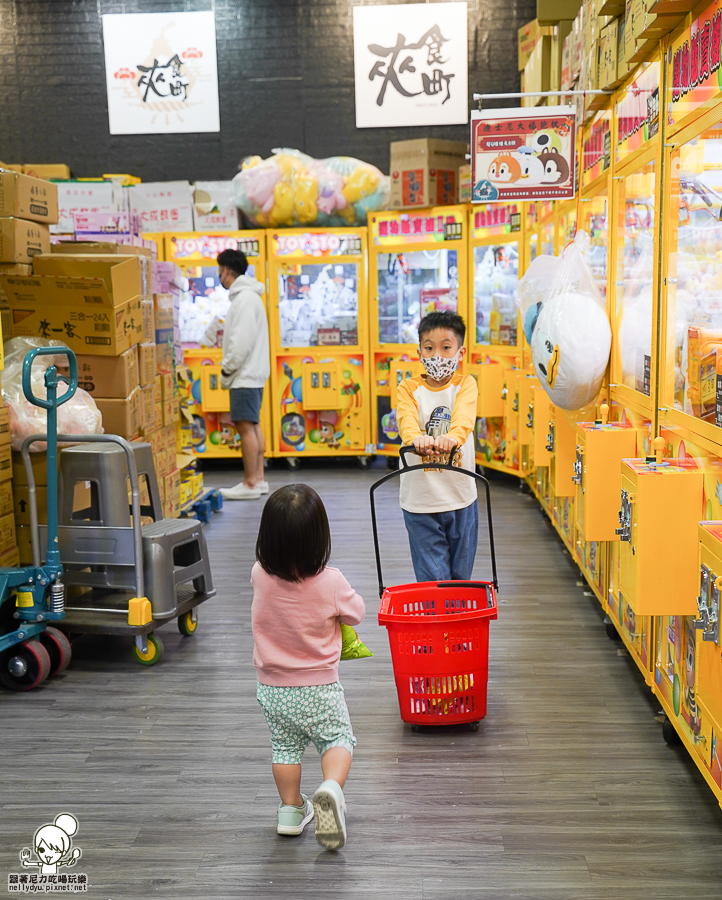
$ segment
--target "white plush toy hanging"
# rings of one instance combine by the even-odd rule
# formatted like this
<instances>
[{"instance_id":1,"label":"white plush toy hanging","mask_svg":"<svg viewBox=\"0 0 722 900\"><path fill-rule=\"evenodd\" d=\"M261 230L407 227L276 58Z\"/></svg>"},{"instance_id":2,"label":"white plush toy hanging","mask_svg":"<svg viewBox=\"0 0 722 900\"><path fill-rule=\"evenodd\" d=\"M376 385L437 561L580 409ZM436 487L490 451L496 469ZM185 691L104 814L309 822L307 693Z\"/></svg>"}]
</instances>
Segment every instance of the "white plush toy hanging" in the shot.
<instances>
[{"instance_id":1,"label":"white plush toy hanging","mask_svg":"<svg viewBox=\"0 0 722 900\"><path fill-rule=\"evenodd\" d=\"M531 346L533 365L540 382L555 405L565 410L578 410L597 398L608 362L611 345L611 331L603 300L583 255L589 246L589 236L584 232L578 232L573 243L559 257L555 267L549 262L539 264L539 258L532 263L520 286L519 299L525 334ZM551 277L545 284L544 274Z\"/></svg>"}]
</instances>

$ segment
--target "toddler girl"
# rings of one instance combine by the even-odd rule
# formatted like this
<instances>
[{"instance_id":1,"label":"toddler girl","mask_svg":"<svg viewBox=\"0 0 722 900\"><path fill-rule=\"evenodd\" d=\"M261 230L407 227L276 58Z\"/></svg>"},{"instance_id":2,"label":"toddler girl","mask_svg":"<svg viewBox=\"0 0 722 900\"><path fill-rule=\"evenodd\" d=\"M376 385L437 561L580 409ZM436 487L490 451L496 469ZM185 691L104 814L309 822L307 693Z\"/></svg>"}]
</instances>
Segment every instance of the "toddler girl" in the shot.
<instances>
[{"instance_id":1,"label":"toddler girl","mask_svg":"<svg viewBox=\"0 0 722 900\"><path fill-rule=\"evenodd\" d=\"M316 813L316 840L327 849L340 849L346 840L344 785L350 769L355 739L337 670L342 646L340 623L355 625L362 621L365 611L363 599L354 591L338 569L327 566L331 549L330 532L326 511L318 494L306 484L289 484L270 495L262 514L251 581L253 586L252 623L254 642L254 662L258 676L257 697L271 733L273 775L280 795L277 833L298 836ZM320 754L324 780L313 796L312 804L301 791L301 759L310 739Z\"/></svg>"}]
</instances>

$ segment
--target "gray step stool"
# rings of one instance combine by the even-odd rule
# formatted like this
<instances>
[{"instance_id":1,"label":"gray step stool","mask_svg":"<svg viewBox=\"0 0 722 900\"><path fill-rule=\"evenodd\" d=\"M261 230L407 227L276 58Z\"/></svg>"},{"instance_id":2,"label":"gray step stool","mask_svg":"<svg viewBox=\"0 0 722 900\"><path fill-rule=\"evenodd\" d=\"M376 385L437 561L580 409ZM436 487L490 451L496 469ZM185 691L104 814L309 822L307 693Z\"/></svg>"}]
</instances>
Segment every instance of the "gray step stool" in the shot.
<instances>
[{"instance_id":1,"label":"gray step stool","mask_svg":"<svg viewBox=\"0 0 722 900\"><path fill-rule=\"evenodd\" d=\"M128 492L128 463L124 450L119 445L97 443L63 449L60 458L59 504L59 549L64 568L64 579L66 584L105 589L132 590L135 586L135 548ZM141 508L141 516L153 518L152 522L141 527L141 535L145 592L150 602L154 619L172 617L177 608L177 587L191 582L196 593L213 594L213 587L205 539L200 522L193 519L163 519L150 444L132 443L140 483L145 478L150 502ZM91 506L74 510L75 485L80 482L91 482Z\"/></svg>"}]
</instances>

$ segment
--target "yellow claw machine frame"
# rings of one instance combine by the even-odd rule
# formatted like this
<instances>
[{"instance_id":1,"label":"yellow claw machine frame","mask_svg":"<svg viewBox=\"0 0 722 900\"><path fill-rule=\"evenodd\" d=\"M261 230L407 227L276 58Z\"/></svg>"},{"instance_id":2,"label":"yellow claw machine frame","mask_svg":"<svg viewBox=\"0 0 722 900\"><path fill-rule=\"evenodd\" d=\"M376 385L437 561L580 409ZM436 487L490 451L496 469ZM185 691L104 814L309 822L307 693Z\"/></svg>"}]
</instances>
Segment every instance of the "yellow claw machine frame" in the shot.
<instances>
[{"instance_id":1,"label":"yellow claw machine frame","mask_svg":"<svg viewBox=\"0 0 722 900\"><path fill-rule=\"evenodd\" d=\"M527 378L521 368L523 338L516 297L520 273L524 271L525 224L523 203L472 204L469 213L468 309L469 313L467 339L469 354L466 369L478 379L479 395L475 433L476 460L481 465L518 474L520 468L521 426L527 436L526 414L521 415L520 401L523 403Z\"/></svg>"},{"instance_id":2,"label":"yellow claw machine frame","mask_svg":"<svg viewBox=\"0 0 722 900\"><path fill-rule=\"evenodd\" d=\"M181 306L181 334L184 350L184 364L191 371L192 380L187 389L191 400L193 454L199 458L241 459L241 438L230 418L229 391L221 389L220 382L222 351L223 319L228 307L227 292L220 283L216 258L224 249L240 249L246 254L249 266L246 274L262 282L266 287L263 298L268 308L265 230L215 233L166 233L164 241L164 260L177 263L188 280L188 288ZM260 422L266 445L266 456L271 456L272 438L270 386L266 384Z\"/></svg>"},{"instance_id":3,"label":"yellow claw machine frame","mask_svg":"<svg viewBox=\"0 0 722 900\"><path fill-rule=\"evenodd\" d=\"M418 355L418 327L420 319L430 311L453 311L461 315L467 324L467 341L471 330L467 309L467 235L468 219L466 206L445 206L405 212L389 212L375 213L369 216L369 298L372 417L371 438L377 454L396 456L401 443L396 417L397 387L402 379L420 374L422 370Z\"/></svg>"},{"instance_id":4,"label":"yellow claw machine frame","mask_svg":"<svg viewBox=\"0 0 722 900\"><path fill-rule=\"evenodd\" d=\"M298 468L300 457L357 457L361 466L366 468L375 449L370 443L369 373L366 274L367 228L318 229L267 230L271 349L271 416L273 423L273 456L285 458L290 468Z\"/></svg>"}]
</instances>

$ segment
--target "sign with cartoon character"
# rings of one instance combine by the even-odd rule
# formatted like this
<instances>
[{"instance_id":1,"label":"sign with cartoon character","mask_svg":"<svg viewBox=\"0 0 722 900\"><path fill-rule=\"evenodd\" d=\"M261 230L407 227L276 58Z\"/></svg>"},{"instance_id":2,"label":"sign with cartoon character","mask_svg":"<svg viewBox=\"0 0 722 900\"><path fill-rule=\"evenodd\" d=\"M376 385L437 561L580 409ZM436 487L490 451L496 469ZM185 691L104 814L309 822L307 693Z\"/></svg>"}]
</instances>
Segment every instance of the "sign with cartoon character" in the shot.
<instances>
[{"instance_id":1,"label":"sign with cartoon character","mask_svg":"<svg viewBox=\"0 0 722 900\"><path fill-rule=\"evenodd\" d=\"M477 203L573 198L575 193L575 116L573 107L563 106L538 109L485 110L472 112L471 128L472 202Z\"/></svg>"},{"instance_id":2,"label":"sign with cartoon character","mask_svg":"<svg viewBox=\"0 0 722 900\"><path fill-rule=\"evenodd\" d=\"M219 132L220 127L215 18L213 11L199 12L107 14L102 16L110 134L157 134Z\"/></svg>"}]
</instances>

